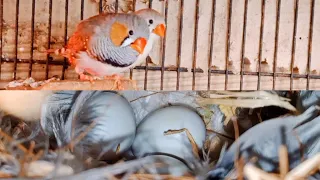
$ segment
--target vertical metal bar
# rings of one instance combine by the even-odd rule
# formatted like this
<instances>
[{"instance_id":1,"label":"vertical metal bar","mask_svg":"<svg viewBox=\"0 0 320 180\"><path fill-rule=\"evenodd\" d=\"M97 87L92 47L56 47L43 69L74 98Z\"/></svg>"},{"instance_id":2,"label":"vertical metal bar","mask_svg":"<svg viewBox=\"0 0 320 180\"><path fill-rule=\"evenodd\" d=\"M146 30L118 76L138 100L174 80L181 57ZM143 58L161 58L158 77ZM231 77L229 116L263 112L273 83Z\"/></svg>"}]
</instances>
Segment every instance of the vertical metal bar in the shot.
<instances>
[{"instance_id":1,"label":"vertical metal bar","mask_svg":"<svg viewBox=\"0 0 320 180\"><path fill-rule=\"evenodd\" d=\"M14 72L13 77L15 81L16 79L17 69L18 53L18 41L19 25L19 10L20 0L16 0L16 19L15 26L16 24L15 31L15 53L14 68Z\"/></svg>"},{"instance_id":2,"label":"vertical metal bar","mask_svg":"<svg viewBox=\"0 0 320 180\"><path fill-rule=\"evenodd\" d=\"M209 35L210 39L209 48L208 65L208 88L207 86L208 92L211 88L211 77L212 63L212 59L213 47L214 39L215 25L215 21L216 5L216 0L213 0L212 5L211 22L210 30Z\"/></svg>"},{"instance_id":3,"label":"vertical metal bar","mask_svg":"<svg viewBox=\"0 0 320 180\"><path fill-rule=\"evenodd\" d=\"M118 13L119 9L119 0L115 0L115 13Z\"/></svg>"},{"instance_id":4,"label":"vertical metal bar","mask_svg":"<svg viewBox=\"0 0 320 180\"><path fill-rule=\"evenodd\" d=\"M84 0L81 0L81 5L80 16L81 22L84 18ZM78 79L80 79L80 75L78 75Z\"/></svg>"},{"instance_id":5,"label":"vertical metal bar","mask_svg":"<svg viewBox=\"0 0 320 180\"><path fill-rule=\"evenodd\" d=\"M66 46L68 39L68 21L69 7L68 9L69 5L69 0L66 0L65 5L65 34L64 43ZM62 80L66 79L65 78L65 73L67 66L67 58L64 58L64 62L62 74Z\"/></svg>"},{"instance_id":6,"label":"vertical metal bar","mask_svg":"<svg viewBox=\"0 0 320 180\"><path fill-rule=\"evenodd\" d=\"M193 47L193 65L192 63L193 69L193 75L192 88L193 92L195 90L196 78L196 73L197 57L197 51L198 37L198 33L199 17L199 0L196 0L196 4L195 5L196 9L195 16L195 22L194 35L193 44L194 42Z\"/></svg>"},{"instance_id":7,"label":"vertical metal bar","mask_svg":"<svg viewBox=\"0 0 320 180\"><path fill-rule=\"evenodd\" d=\"M259 56L258 62L259 60L258 77L258 81L257 90L260 90L261 84L261 69L262 53L263 44L264 34L264 28L265 6L266 2L265 1L267 0L260 0L262 1L261 4L261 18L260 31L259 48L259 53L258 58Z\"/></svg>"},{"instance_id":8,"label":"vertical metal bar","mask_svg":"<svg viewBox=\"0 0 320 180\"><path fill-rule=\"evenodd\" d=\"M166 44L166 38L167 30L165 33L165 37L163 39L163 43L162 48L163 50L162 55L162 59L161 74L161 81L160 90L163 90L164 84L164 76L165 64L165 60L166 48L165 50ZM168 1L169 0L165 1L165 22L167 25L168 13Z\"/></svg>"},{"instance_id":9,"label":"vertical metal bar","mask_svg":"<svg viewBox=\"0 0 320 180\"><path fill-rule=\"evenodd\" d=\"M81 10L80 14L81 12L80 17L82 21L84 18L84 0L81 0Z\"/></svg>"},{"instance_id":10,"label":"vertical metal bar","mask_svg":"<svg viewBox=\"0 0 320 180\"><path fill-rule=\"evenodd\" d=\"M99 0L99 13L101 14L103 11L103 0Z\"/></svg>"},{"instance_id":11,"label":"vertical metal bar","mask_svg":"<svg viewBox=\"0 0 320 180\"><path fill-rule=\"evenodd\" d=\"M314 21L315 5L315 0L311 0L310 11L310 19L309 36L308 51L308 55L307 76L307 85L306 90L309 90L310 88L310 78L311 66L312 52L313 36L313 29Z\"/></svg>"},{"instance_id":12,"label":"vertical metal bar","mask_svg":"<svg viewBox=\"0 0 320 180\"><path fill-rule=\"evenodd\" d=\"M181 59L181 54L182 48L181 50L182 42L182 38L183 22L184 5L184 0L180 0L179 14L178 19L179 17L179 28L177 33L178 37L178 44L177 51L178 49L177 56L177 77L176 90L179 90L180 88L180 75Z\"/></svg>"},{"instance_id":13,"label":"vertical metal bar","mask_svg":"<svg viewBox=\"0 0 320 180\"><path fill-rule=\"evenodd\" d=\"M31 25L31 48L30 55L29 70L28 76L31 77L32 75L33 58L34 56L34 39L35 23L35 0L32 0L32 10Z\"/></svg>"},{"instance_id":14,"label":"vertical metal bar","mask_svg":"<svg viewBox=\"0 0 320 180\"><path fill-rule=\"evenodd\" d=\"M298 13L299 7L299 0L295 0L294 3L295 3L294 6L294 25L292 41L291 58L291 68L290 85L290 90L294 89L293 88L293 75L294 71L293 73L295 59L296 43L297 26Z\"/></svg>"},{"instance_id":15,"label":"vertical metal bar","mask_svg":"<svg viewBox=\"0 0 320 180\"><path fill-rule=\"evenodd\" d=\"M136 0L133 0L132 4L133 2L133 12L135 12L136 8ZM133 68L131 68L130 71L130 78L132 81L133 75Z\"/></svg>"},{"instance_id":16,"label":"vertical metal bar","mask_svg":"<svg viewBox=\"0 0 320 180\"><path fill-rule=\"evenodd\" d=\"M227 39L226 48L226 66L225 83L225 90L229 89L228 88L228 77L229 69L228 65L229 61L230 47L230 43L231 27L232 10L232 0L229 0L228 3L228 19L227 17L228 21L227 33L226 37Z\"/></svg>"},{"instance_id":17,"label":"vertical metal bar","mask_svg":"<svg viewBox=\"0 0 320 180\"><path fill-rule=\"evenodd\" d=\"M2 72L1 70L2 66L3 46L3 0L0 0L0 46L1 44L0 49L0 80L1 78L1 72Z\"/></svg>"},{"instance_id":18,"label":"vertical metal bar","mask_svg":"<svg viewBox=\"0 0 320 180\"><path fill-rule=\"evenodd\" d=\"M276 76L277 64L278 52L278 48L279 32L280 21L281 11L281 0L277 0L277 5L276 22L275 39L274 56L273 73L274 73L273 76L273 90L275 90L276 82Z\"/></svg>"},{"instance_id":19,"label":"vertical metal bar","mask_svg":"<svg viewBox=\"0 0 320 180\"><path fill-rule=\"evenodd\" d=\"M48 29L48 49L50 49L51 45L51 39L52 23L52 0L49 0L49 18L48 22L49 20L48 24L49 22ZM50 78L49 77L49 68L50 54L47 55L46 68L46 79Z\"/></svg>"},{"instance_id":20,"label":"vertical metal bar","mask_svg":"<svg viewBox=\"0 0 320 180\"><path fill-rule=\"evenodd\" d=\"M144 90L147 90L148 86L147 88L148 82L148 63L150 60L150 56L147 56L146 60L145 71L144 86ZM149 6L147 7L152 8L152 0L149 0Z\"/></svg>"},{"instance_id":21,"label":"vertical metal bar","mask_svg":"<svg viewBox=\"0 0 320 180\"><path fill-rule=\"evenodd\" d=\"M247 18L248 4L248 0L245 0L244 7L243 27L242 41L241 54L241 66L240 75L241 73L240 80L240 91L244 90L243 89L244 72L244 61L246 42L246 36L247 22Z\"/></svg>"}]
</instances>

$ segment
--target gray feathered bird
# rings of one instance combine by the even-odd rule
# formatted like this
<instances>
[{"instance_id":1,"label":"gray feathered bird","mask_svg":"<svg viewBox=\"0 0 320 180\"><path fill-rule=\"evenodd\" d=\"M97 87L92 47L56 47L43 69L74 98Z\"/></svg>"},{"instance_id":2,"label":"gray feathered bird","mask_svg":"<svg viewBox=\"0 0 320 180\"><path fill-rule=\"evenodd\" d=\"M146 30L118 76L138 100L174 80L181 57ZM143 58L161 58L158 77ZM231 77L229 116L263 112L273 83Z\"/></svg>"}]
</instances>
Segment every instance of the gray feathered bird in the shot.
<instances>
[{"instance_id":1,"label":"gray feathered bird","mask_svg":"<svg viewBox=\"0 0 320 180\"><path fill-rule=\"evenodd\" d=\"M134 66L142 64L151 51L153 47L155 41L160 37L164 37L165 35L166 30L165 19L160 13L152 9L142 9L137 11L134 13L144 19L147 23L149 27L150 35L146 45L144 51L138 58L138 59L134 65ZM154 60L150 60L153 62L154 64ZM159 62L156 62L156 64L159 64Z\"/></svg>"},{"instance_id":2,"label":"gray feathered bird","mask_svg":"<svg viewBox=\"0 0 320 180\"><path fill-rule=\"evenodd\" d=\"M234 161L239 144L240 149L240 153L245 159L247 161L253 156L257 156L258 158L257 164L264 170L270 172L276 171L278 166L279 161L278 152L279 148L282 143L287 146L289 155L290 164L290 168L293 168L301 163L300 150L300 143L295 135L297 134L301 142L305 148L304 151L304 156L308 158L320 151L320 118L318 115L320 108L317 106L312 106L302 114L298 116L293 116L281 117L269 120L255 126L247 131L236 141L235 141L222 157L214 169L208 173L208 179L224 179L227 175L234 167Z\"/></svg>"},{"instance_id":3,"label":"gray feathered bird","mask_svg":"<svg viewBox=\"0 0 320 180\"><path fill-rule=\"evenodd\" d=\"M148 25L144 19L133 14L113 13L105 13L107 14L102 14L91 17L79 23L75 31L68 41L66 47L56 50L48 50L47 53L54 53L68 58L71 65L74 66L76 71L82 80L87 79L92 80L92 76L111 78L105 76L114 76L119 84L120 77L117 74L132 68L138 57L143 52L150 34ZM88 72L91 76L88 76L83 73Z\"/></svg>"}]
</instances>

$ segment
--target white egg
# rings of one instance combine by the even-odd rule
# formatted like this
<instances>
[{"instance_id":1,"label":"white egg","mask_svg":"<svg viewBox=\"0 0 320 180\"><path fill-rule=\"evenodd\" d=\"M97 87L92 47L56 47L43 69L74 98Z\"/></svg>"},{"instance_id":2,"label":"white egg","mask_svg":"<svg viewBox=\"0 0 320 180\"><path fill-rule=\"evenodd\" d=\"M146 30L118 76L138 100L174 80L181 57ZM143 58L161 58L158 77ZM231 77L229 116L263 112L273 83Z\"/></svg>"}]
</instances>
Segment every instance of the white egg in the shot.
<instances>
[{"instance_id":1,"label":"white egg","mask_svg":"<svg viewBox=\"0 0 320 180\"><path fill-rule=\"evenodd\" d=\"M192 149L191 143L187 136L187 132L182 132L175 134L167 135L164 133L173 130L178 130L187 129L192 136L199 150L201 150L204 144L206 135L206 128L203 119L193 109L183 106L169 106L155 111L151 113L138 125L136 137L132 149L135 156L140 157L148 153L160 152L174 155L184 159L192 161L195 159ZM176 176L180 176L184 174L188 171L187 167L179 161L173 158L161 156L163 162L169 165L168 172L159 172L162 173L169 173Z\"/></svg>"},{"instance_id":2,"label":"white egg","mask_svg":"<svg viewBox=\"0 0 320 180\"><path fill-rule=\"evenodd\" d=\"M132 108L129 102L123 97L113 92L99 91L82 91L76 98L72 105L69 115L66 121L62 120L60 115L52 116L53 113L47 112L50 116L47 121L54 119L55 123L41 123L44 125L48 124L48 125L52 124L53 131L57 140L58 144L66 145L78 137L82 134L87 131L86 136L76 145L75 150L76 154L80 155L84 158L92 157L93 159L106 160L116 160L120 154L128 150L131 146L135 137L136 129L135 116ZM61 93L61 100L51 102L51 104L47 103L47 111L51 110L56 111L56 104L60 102L62 108L65 103L72 103L69 101L65 101L67 94L65 93ZM95 125L90 128L93 122ZM74 96L71 92L69 96ZM59 123L63 124L59 128ZM60 99L57 96L56 99ZM47 132L51 132L49 129Z\"/></svg>"}]
</instances>

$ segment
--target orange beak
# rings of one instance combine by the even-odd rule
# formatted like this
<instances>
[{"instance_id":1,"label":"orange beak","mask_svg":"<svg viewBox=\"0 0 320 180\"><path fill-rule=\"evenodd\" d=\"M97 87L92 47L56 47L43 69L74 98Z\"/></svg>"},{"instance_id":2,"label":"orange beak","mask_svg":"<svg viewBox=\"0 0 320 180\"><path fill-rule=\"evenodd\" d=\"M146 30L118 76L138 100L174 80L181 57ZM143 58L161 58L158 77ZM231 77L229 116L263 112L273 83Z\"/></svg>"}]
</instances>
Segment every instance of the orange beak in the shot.
<instances>
[{"instance_id":1,"label":"orange beak","mask_svg":"<svg viewBox=\"0 0 320 180\"><path fill-rule=\"evenodd\" d=\"M131 44L131 48L132 48L138 52L140 54L142 54L147 43L147 40L144 38L138 38L135 42Z\"/></svg>"},{"instance_id":2,"label":"orange beak","mask_svg":"<svg viewBox=\"0 0 320 180\"><path fill-rule=\"evenodd\" d=\"M165 36L166 26L163 24L161 24L157 26L153 31L153 33L157 34L158 36L163 37Z\"/></svg>"}]
</instances>

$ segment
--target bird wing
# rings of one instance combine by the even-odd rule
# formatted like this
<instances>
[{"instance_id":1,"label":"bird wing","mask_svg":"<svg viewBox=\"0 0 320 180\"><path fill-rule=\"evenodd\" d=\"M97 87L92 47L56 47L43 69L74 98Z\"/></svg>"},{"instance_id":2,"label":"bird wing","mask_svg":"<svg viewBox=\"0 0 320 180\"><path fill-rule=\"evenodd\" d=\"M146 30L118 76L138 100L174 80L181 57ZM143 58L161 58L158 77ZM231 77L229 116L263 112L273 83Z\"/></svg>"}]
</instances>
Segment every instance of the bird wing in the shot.
<instances>
[{"instance_id":1,"label":"bird wing","mask_svg":"<svg viewBox=\"0 0 320 180\"><path fill-rule=\"evenodd\" d=\"M110 42L110 38L106 37L103 33L105 32L100 32L98 33L97 33L93 36L91 36L88 42L88 52L89 50L91 56L95 57L95 59L103 63L105 63L113 66L114 67L127 67L134 63L136 61L130 61L130 59L132 59L129 54L125 54L128 47L119 47L113 46L111 40ZM119 57L123 57L124 58L119 58Z\"/></svg>"},{"instance_id":2,"label":"bird wing","mask_svg":"<svg viewBox=\"0 0 320 180\"><path fill-rule=\"evenodd\" d=\"M78 25L77 30L72 37L68 41L67 49L71 49L71 52L75 54L80 51L86 51L93 59L113 66L114 67L127 67L134 63L123 58L118 58L110 56L110 51L114 52L114 55L121 53L119 50L120 47L113 46L109 36L109 31L104 28L112 17L114 14L100 14L102 15L95 16L83 21ZM124 49L125 52L125 48Z\"/></svg>"}]
</instances>

